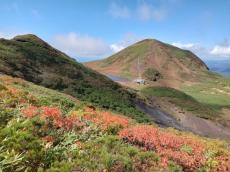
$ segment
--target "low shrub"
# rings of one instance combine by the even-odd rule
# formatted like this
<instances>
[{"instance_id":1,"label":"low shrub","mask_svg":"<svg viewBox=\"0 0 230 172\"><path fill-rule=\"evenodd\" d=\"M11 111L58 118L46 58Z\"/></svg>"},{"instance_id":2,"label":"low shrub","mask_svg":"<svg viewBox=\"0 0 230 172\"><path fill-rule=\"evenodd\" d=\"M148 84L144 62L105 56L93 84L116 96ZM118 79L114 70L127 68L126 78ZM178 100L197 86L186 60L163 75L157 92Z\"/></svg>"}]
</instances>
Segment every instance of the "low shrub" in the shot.
<instances>
[{"instance_id":1,"label":"low shrub","mask_svg":"<svg viewBox=\"0 0 230 172\"><path fill-rule=\"evenodd\" d=\"M145 70L143 74L144 78L145 78L150 81L156 81L162 78L162 76L159 71L153 68L149 68Z\"/></svg>"}]
</instances>

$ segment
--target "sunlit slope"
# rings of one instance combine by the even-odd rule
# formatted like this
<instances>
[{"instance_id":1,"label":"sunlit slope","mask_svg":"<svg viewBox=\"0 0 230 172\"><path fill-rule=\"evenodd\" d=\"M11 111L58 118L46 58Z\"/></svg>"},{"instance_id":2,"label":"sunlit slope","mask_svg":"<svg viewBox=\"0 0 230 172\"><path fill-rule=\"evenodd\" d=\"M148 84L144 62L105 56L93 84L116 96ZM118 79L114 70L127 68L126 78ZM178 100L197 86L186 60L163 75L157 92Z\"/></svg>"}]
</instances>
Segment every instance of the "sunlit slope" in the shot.
<instances>
[{"instance_id":1,"label":"sunlit slope","mask_svg":"<svg viewBox=\"0 0 230 172\"><path fill-rule=\"evenodd\" d=\"M208 72L208 69L204 62L197 57L196 55L189 51L180 49L171 45L152 39L147 39L136 43L113 55L105 59L97 61L85 63L85 65L105 74L111 74L117 76L121 76L132 80L140 76L140 75L149 82L154 82L158 81L162 84L167 85L177 86L186 81L198 81L204 76L206 76L206 72Z\"/></svg>"}]
</instances>

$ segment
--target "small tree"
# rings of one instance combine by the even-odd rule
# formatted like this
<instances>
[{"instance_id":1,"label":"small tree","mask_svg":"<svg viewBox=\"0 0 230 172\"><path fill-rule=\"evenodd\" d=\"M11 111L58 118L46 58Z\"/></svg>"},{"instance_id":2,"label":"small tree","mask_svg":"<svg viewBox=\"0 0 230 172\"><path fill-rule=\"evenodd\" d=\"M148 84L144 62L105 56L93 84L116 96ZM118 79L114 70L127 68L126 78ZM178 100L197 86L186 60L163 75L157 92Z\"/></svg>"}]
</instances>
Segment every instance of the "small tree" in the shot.
<instances>
[{"instance_id":1,"label":"small tree","mask_svg":"<svg viewBox=\"0 0 230 172\"><path fill-rule=\"evenodd\" d=\"M146 69L144 73L143 74L143 75L147 80L152 81L156 81L160 79L161 77L162 79L162 76L159 71L153 68L150 68Z\"/></svg>"}]
</instances>

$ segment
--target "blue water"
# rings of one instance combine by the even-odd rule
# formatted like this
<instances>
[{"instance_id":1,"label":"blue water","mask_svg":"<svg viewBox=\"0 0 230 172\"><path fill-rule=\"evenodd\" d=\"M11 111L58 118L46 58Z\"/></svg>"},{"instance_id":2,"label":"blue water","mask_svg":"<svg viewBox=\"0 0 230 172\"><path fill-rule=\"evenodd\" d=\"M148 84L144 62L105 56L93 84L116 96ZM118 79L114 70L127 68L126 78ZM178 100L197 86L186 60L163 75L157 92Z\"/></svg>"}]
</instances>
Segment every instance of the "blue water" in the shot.
<instances>
[{"instance_id":1,"label":"blue water","mask_svg":"<svg viewBox=\"0 0 230 172\"><path fill-rule=\"evenodd\" d=\"M119 82L125 82L130 81L128 78L116 76L108 74L107 76L106 74L107 77L114 81Z\"/></svg>"}]
</instances>

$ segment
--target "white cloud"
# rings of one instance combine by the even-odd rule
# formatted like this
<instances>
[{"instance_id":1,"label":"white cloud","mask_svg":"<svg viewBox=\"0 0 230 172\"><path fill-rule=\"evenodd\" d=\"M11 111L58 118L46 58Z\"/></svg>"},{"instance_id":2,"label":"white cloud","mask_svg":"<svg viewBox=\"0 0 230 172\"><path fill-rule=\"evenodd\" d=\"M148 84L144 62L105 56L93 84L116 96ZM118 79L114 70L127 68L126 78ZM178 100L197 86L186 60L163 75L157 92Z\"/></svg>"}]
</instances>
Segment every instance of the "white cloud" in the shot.
<instances>
[{"instance_id":1,"label":"white cloud","mask_svg":"<svg viewBox=\"0 0 230 172\"><path fill-rule=\"evenodd\" d=\"M131 18L138 19L144 21L153 20L160 21L166 18L170 12L178 6L180 0L162 0L154 2L154 0L151 4L149 1L148 3L144 0L139 3L135 4L137 5L133 7L128 7L124 5L119 5L116 3L112 3L109 8L109 11L112 16L118 18Z\"/></svg>"},{"instance_id":2,"label":"white cloud","mask_svg":"<svg viewBox=\"0 0 230 172\"><path fill-rule=\"evenodd\" d=\"M173 43L172 44L172 45L182 49L188 50L192 52L198 56L199 57L203 59L208 58L210 58L209 48L205 47L206 46L199 44L201 43L187 43L175 42Z\"/></svg>"},{"instance_id":3,"label":"white cloud","mask_svg":"<svg viewBox=\"0 0 230 172\"><path fill-rule=\"evenodd\" d=\"M116 53L129 46L143 39L143 38L136 35L132 33L126 33L122 39L123 40L121 40L116 43L111 44L110 47L113 52Z\"/></svg>"},{"instance_id":4,"label":"white cloud","mask_svg":"<svg viewBox=\"0 0 230 172\"><path fill-rule=\"evenodd\" d=\"M222 44L224 45L216 45L213 47L212 48L204 46L200 44L196 43L186 43L184 44L180 42L174 42L176 43L172 43L172 45L186 50L189 50L196 54L200 57L204 59L220 60L223 59L230 58L230 45Z\"/></svg>"},{"instance_id":5,"label":"white cloud","mask_svg":"<svg viewBox=\"0 0 230 172\"><path fill-rule=\"evenodd\" d=\"M28 33L26 32L0 32L0 38L11 39L16 36L18 35L22 35Z\"/></svg>"},{"instance_id":6,"label":"white cloud","mask_svg":"<svg viewBox=\"0 0 230 172\"><path fill-rule=\"evenodd\" d=\"M125 6L119 6L118 4L114 3L113 2L110 6L109 12L113 17L120 18L129 18L130 16L130 10Z\"/></svg>"},{"instance_id":7,"label":"white cloud","mask_svg":"<svg viewBox=\"0 0 230 172\"><path fill-rule=\"evenodd\" d=\"M224 57L230 57L230 45L226 46L217 45L215 46L214 47L210 52L210 54L217 56Z\"/></svg>"},{"instance_id":8,"label":"white cloud","mask_svg":"<svg viewBox=\"0 0 230 172\"><path fill-rule=\"evenodd\" d=\"M115 52L115 53L120 51L124 49L125 47L121 45L114 43L116 44L111 44L110 47L113 52Z\"/></svg>"},{"instance_id":9,"label":"white cloud","mask_svg":"<svg viewBox=\"0 0 230 172\"><path fill-rule=\"evenodd\" d=\"M187 43L176 42L172 43L172 45L182 49L189 50L197 54L200 54L206 52L204 51L208 51L207 50L205 47L198 43Z\"/></svg>"},{"instance_id":10,"label":"white cloud","mask_svg":"<svg viewBox=\"0 0 230 172\"><path fill-rule=\"evenodd\" d=\"M109 45L106 44L102 39L93 37L87 35L83 35L75 33L71 32L73 33L62 34L60 35L56 35L51 42L57 48L70 55L70 56L77 57L91 57L102 56L110 52L111 51Z\"/></svg>"},{"instance_id":11,"label":"white cloud","mask_svg":"<svg viewBox=\"0 0 230 172\"><path fill-rule=\"evenodd\" d=\"M165 18L167 14L167 10L161 7L157 8L156 8L149 4L144 3L140 5L139 4L138 11L138 15L140 19L145 21L153 19L156 20L160 21L161 20Z\"/></svg>"},{"instance_id":12,"label":"white cloud","mask_svg":"<svg viewBox=\"0 0 230 172\"><path fill-rule=\"evenodd\" d=\"M175 42L173 43L172 44L172 45L180 48L189 50L194 48L198 48L199 46L199 44L195 43L186 43L184 44L179 42Z\"/></svg>"}]
</instances>

